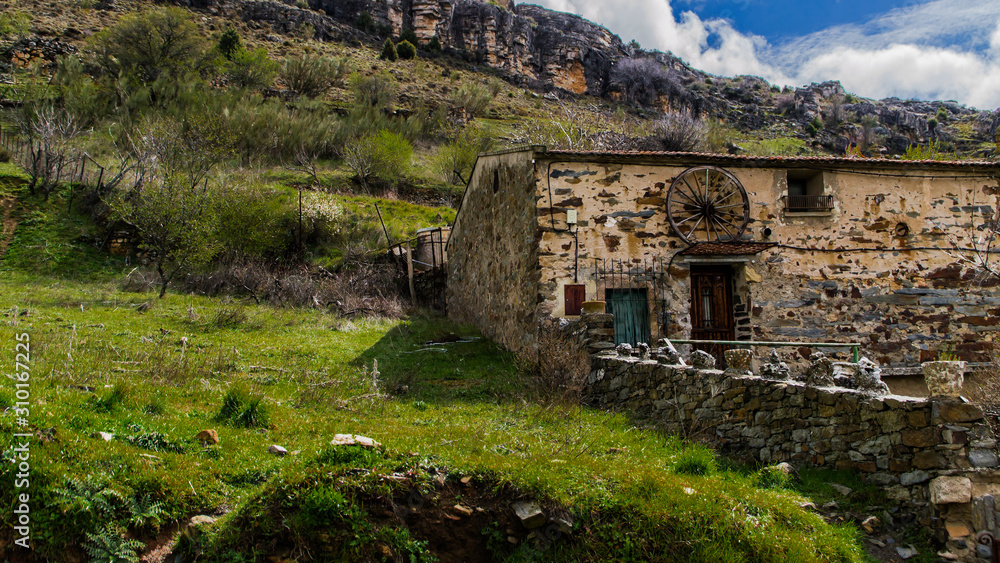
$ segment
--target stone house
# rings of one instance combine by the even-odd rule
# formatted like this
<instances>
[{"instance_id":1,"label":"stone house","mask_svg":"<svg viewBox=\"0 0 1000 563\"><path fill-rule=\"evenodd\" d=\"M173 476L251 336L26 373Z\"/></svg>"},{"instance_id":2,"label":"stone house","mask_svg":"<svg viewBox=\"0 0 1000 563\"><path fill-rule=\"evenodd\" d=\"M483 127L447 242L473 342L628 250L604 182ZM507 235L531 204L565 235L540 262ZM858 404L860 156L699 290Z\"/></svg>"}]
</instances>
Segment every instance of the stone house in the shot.
<instances>
[{"instance_id":1,"label":"stone house","mask_svg":"<svg viewBox=\"0 0 1000 563\"><path fill-rule=\"evenodd\" d=\"M887 367L916 366L947 349L972 362L986 358L1000 323L1000 295L973 262L989 254L975 252L998 208L998 163L969 161L910 161L824 157L766 157L650 152L619 153L553 150L535 146L480 156L465 193L449 242L447 306L451 318L478 326L485 334L517 352L534 348L539 323L549 318L578 319L583 301L604 300L615 319L615 342L655 342L658 338L800 342L802 346L786 348L784 354L807 358L811 342L859 342L869 357Z\"/></svg>"}]
</instances>

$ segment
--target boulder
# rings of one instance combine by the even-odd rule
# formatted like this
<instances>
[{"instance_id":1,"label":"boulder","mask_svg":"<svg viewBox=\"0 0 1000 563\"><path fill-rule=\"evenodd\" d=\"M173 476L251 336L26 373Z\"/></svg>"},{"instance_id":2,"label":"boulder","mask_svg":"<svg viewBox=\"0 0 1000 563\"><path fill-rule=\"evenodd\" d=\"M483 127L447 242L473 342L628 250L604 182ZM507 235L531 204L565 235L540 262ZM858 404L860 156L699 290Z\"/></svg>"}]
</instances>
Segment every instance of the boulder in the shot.
<instances>
[{"instance_id":1,"label":"boulder","mask_svg":"<svg viewBox=\"0 0 1000 563\"><path fill-rule=\"evenodd\" d=\"M220 440L218 436L217 431L213 429L207 429L199 432L195 437L203 446L210 445L219 444Z\"/></svg>"},{"instance_id":2,"label":"boulder","mask_svg":"<svg viewBox=\"0 0 1000 563\"><path fill-rule=\"evenodd\" d=\"M331 445L338 446L347 446L356 445L373 449L382 447L380 443L370 438L361 435L343 434L336 434L334 438L331 442Z\"/></svg>"},{"instance_id":3,"label":"boulder","mask_svg":"<svg viewBox=\"0 0 1000 563\"><path fill-rule=\"evenodd\" d=\"M696 350L691 353L690 360L691 365L697 369L704 370L715 369L716 358L707 352L700 350Z\"/></svg>"}]
</instances>

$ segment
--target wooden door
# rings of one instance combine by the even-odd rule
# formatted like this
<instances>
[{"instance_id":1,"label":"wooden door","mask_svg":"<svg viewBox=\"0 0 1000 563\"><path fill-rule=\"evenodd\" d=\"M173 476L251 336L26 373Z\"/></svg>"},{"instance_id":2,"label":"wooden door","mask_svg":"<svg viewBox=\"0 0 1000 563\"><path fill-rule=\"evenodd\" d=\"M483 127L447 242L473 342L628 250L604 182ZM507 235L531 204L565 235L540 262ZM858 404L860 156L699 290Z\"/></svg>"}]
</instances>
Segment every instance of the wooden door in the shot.
<instances>
[{"instance_id":1,"label":"wooden door","mask_svg":"<svg viewBox=\"0 0 1000 563\"><path fill-rule=\"evenodd\" d=\"M735 322L732 301L732 270L727 267L692 267L691 274L692 295L691 300L692 340L735 340ZM694 345L695 349L705 350L717 358L717 366L725 367L724 350L728 347L721 345Z\"/></svg>"},{"instance_id":2,"label":"wooden door","mask_svg":"<svg viewBox=\"0 0 1000 563\"><path fill-rule=\"evenodd\" d=\"M640 342L649 344L650 338L650 315L646 289L636 288L625 288L623 289L607 289L605 298L608 312L613 315L613 321L615 344L627 343L634 346Z\"/></svg>"}]
</instances>

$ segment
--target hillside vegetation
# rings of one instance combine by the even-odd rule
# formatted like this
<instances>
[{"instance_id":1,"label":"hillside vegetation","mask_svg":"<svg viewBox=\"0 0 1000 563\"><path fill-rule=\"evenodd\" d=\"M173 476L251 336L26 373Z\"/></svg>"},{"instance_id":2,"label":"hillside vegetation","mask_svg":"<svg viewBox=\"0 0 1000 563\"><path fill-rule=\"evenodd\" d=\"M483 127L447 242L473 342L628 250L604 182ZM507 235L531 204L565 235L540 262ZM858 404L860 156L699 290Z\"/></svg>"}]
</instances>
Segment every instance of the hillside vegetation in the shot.
<instances>
[{"instance_id":1,"label":"hillside vegetation","mask_svg":"<svg viewBox=\"0 0 1000 563\"><path fill-rule=\"evenodd\" d=\"M141 2L4 2L0 25L8 60L1 68L4 144L0 149L0 341L30 338L31 414L21 426L12 385L0 386L0 431L31 433L31 553L15 548L12 519L0 518L0 557L22 561L163 561L173 551L184 561L867 561L853 517L829 523L813 509L836 494L828 483L842 481L858 491L850 510L867 511L885 500L850 474L803 472L797 480L778 469L734 466L693 441L635 425L625 414L591 411L575 405L581 372L569 381L539 368L538 358L513 356L469 329L413 304L388 249L426 227L448 225L479 152L531 143L570 148L748 151L764 154L818 154L826 148L792 119L763 131L715 116L662 111L657 83L648 101L640 88L602 99L529 89L469 57L410 35L389 38L382 22L360 18L341 30L342 42L326 41L316 26L333 24L306 4L283 7L303 18L280 26L227 16L226 10L193 10ZM704 88L747 88L774 101L763 113L778 116L781 94L752 80L715 77ZM510 507L518 501L536 502L545 514L543 525L528 529ZM4 441L0 480L14 482L15 443ZM338 433L369 436L381 447L330 444ZM19 502L12 486L2 487L0 505L8 516ZM814 136L839 135L841 124L818 124ZM934 145L920 157L962 147ZM971 128L972 117L950 125Z\"/></svg>"}]
</instances>

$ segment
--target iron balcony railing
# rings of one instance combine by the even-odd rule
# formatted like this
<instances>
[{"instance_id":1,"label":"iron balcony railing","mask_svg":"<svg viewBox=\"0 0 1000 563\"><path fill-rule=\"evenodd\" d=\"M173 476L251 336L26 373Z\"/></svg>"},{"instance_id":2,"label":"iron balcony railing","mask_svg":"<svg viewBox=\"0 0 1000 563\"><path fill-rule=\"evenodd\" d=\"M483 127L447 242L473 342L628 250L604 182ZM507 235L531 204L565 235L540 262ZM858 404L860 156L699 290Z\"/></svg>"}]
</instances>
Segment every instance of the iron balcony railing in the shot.
<instances>
[{"instance_id":1,"label":"iron balcony railing","mask_svg":"<svg viewBox=\"0 0 1000 563\"><path fill-rule=\"evenodd\" d=\"M784 201L784 208L786 212L821 212L833 209L833 195L787 195L782 198Z\"/></svg>"}]
</instances>

